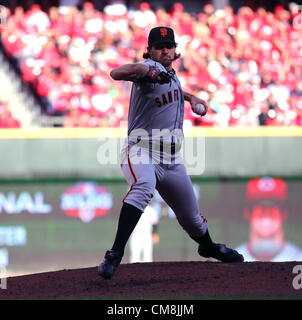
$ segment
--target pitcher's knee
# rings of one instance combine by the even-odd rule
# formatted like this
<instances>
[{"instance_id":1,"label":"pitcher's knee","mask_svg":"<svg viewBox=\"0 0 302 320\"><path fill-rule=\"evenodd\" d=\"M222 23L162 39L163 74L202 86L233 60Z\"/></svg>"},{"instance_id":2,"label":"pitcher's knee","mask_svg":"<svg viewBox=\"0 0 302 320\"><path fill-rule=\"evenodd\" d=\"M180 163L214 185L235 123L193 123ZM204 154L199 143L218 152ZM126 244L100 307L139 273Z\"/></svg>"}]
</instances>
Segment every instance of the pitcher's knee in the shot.
<instances>
[{"instance_id":1,"label":"pitcher's knee","mask_svg":"<svg viewBox=\"0 0 302 320\"><path fill-rule=\"evenodd\" d=\"M202 216L199 215L199 216L189 220L185 219L184 219L181 221L179 221L184 230L191 236L198 237L202 236L206 233L207 229L207 223L206 219Z\"/></svg>"},{"instance_id":2,"label":"pitcher's knee","mask_svg":"<svg viewBox=\"0 0 302 320\"><path fill-rule=\"evenodd\" d=\"M151 181L137 181L131 188L127 196L125 197L124 202L131 204L138 208L143 212L151 200L152 199L155 188L155 182Z\"/></svg>"}]
</instances>

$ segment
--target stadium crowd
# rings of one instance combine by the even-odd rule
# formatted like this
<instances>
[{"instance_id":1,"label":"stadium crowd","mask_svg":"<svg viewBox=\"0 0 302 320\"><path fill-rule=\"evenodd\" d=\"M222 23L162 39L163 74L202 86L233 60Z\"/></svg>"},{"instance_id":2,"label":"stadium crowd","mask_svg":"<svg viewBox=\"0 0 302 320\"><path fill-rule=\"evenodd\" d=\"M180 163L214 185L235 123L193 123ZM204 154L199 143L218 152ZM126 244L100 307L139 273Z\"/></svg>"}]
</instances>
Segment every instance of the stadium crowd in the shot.
<instances>
[{"instance_id":1,"label":"stadium crowd","mask_svg":"<svg viewBox=\"0 0 302 320\"><path fill-rule=\"evenodd\" d=\"M159 25L169 25L174 29L178 45L177 49L181 56L174 64L184 90L189 91L206 100L210 106L208 114L202 118L194 115L187 103L185 110L185 126L248 126L267 125L302 126L302 28L296 28L293 24L293 19L298 13L294 5L287 10L279 6L272 13L261 8L254 11L248 7L241 7L236 15L229 6L221 10L215 10L211 4L207 4L195 14L188 14L181 3L175 3L171 12L162 8L153 10L148 2L126 7L123 3L108 5L101 11L96 10L91 2L85 2L81 11L75 7L52 7L46 14L38 5L34 5L26 12L20 7L10 14L6 26L2 31L2 42L8 56L16 60L21 71L22 79L33 86L43 101L49 115L62 115L65 127L82 127L119 126L120 122L126 120L131 83L123 82L113 82L109 76L110 69L123 64L143 60L142 55L146 49L147 37L150 28Z\"/></svg>"},{"instance_id":2,"label":"stadium crowd","mask_svg":"<svg viewBox=\"0 0 302 320\"><path fill-rule=\"evenodd\" d=\"M0 99L0 128L19 128L21 127L21 123L16 119L13 116L11 112L8 107L8 103L6 102L2 102Z\"/></svg>"}]
</instances>

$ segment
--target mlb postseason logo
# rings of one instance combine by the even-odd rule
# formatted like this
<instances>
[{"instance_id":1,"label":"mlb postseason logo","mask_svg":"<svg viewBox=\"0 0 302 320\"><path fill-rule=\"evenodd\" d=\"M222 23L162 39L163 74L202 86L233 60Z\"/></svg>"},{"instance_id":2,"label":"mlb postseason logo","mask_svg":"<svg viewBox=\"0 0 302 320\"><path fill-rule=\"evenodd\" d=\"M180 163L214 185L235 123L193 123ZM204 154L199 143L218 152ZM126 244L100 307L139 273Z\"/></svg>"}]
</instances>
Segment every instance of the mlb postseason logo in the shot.
<instances>
[{"instance_id":1,"label":"mlb postseason logo","mask_svg":"<svg viewBox=\"0 0 302 320\"><path fill-rule=\"evenodd\" d=\"M0 6L0 31L5 28L5 25L7 21L8 14L8 10L5 6L1 5Z\"/></svg>"},{"instance_id":2,"label":"mlb postseason logo","mask_svg":"<svg viewBox=\"0 0 302 320\"><path fill-rule=\"evenodd\" d=\"M302 28L302 5L297 5L296 11L297 9L297 14L293 20L293 27L297 30L301 30Z\"/></svg>"},{"instance_id":3,"label":"mlb postseason logo","mask_svg":"<svg viewBox=\"0 0 302 320\"><path fill-rule=\"evenodd\" d=\"M0 289L7 289L7 281L6 268L4 266L0 266Z\"/></svg>"}]
</instances>

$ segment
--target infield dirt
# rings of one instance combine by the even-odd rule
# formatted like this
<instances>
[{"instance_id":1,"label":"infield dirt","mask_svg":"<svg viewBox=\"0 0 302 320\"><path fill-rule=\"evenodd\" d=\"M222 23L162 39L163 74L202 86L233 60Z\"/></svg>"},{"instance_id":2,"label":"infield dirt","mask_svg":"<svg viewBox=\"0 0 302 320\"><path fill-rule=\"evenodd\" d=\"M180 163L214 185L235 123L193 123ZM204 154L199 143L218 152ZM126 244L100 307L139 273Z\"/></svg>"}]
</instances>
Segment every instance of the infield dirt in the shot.
<instances>
[{"instance_id":1,"label":"infield dirt","mask_svg":"<svg viewBox=\"0 0 302 320\"><path fill-rule=\"evenodd\" d=\"M97 274L97 266L88 268L65 270L6 278L6 289L0 290L0 299L41 299L48 298L52 299L93 298L105 299L112 297L120 297L125 300L129 297L136 297L142 299L154 296L168 297L173 296L195 296L218 295L226 297L233 295L244 295L248 296L255 295L290 295L299 299L302 295L302 289L296 290L293 286L293 280L298 275L293 273L294 266L302 264L302 262L249 262L228 264L216 262L165 262L124 264L120 265L113 279L105 280Z\"/></svg>"}]
</instances>

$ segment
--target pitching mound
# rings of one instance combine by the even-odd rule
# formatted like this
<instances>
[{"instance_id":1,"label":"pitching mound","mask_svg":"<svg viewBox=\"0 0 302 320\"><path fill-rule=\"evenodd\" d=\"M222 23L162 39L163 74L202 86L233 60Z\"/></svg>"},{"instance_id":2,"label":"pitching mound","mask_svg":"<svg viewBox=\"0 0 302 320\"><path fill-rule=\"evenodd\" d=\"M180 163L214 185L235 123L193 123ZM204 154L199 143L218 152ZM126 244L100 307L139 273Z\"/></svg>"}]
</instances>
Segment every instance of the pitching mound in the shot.
<instances>
[{"instance_id":1,"label":"pitching mound","mask_svg":"<svg viewBox=\"0 0 302 320\"><path fill-rule=\"evenodd\" d=\"M302 263L296 262L284 262L280 263L258 262L228 264L215 262L168 262L125 264L120 265L115 276L112 280L105 280L98 276L96 267L51 272L7 278L6 289L0 289L0 298L5 299L68 298L88 298L109 299L113 297L120 297L124 299L147 299L151 297L162 297L168 299L172 297L202 297L214 295L219 295L227 298L236 295L246 295L250 296L264 295L268 296L273 295L289 295L293 297L301 297L302 289L295 290L293 286L293 280L297 275L293 273L293 267Z\"/></svg>"}]
</instances>

